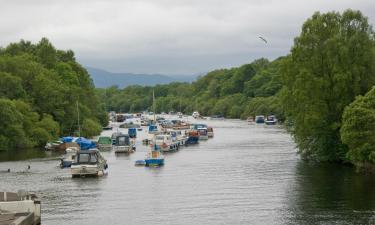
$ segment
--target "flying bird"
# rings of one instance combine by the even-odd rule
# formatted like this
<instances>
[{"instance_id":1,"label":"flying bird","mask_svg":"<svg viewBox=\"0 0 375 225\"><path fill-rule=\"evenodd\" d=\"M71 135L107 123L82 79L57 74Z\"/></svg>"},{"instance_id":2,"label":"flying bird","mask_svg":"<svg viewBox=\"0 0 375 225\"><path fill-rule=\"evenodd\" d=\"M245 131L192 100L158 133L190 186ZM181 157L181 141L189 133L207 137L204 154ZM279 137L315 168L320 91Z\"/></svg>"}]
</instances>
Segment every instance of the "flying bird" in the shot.
<instances>
[{"instance_id":1,"label":"flying bird","mask_svg":"<svg viewBox=\"0 0 375 225\"><path fill-rule=\"evenodd\" d=\"M267 40L264 38L260 36L258 37L267 44Z\"/></svg>"}]
</instances>

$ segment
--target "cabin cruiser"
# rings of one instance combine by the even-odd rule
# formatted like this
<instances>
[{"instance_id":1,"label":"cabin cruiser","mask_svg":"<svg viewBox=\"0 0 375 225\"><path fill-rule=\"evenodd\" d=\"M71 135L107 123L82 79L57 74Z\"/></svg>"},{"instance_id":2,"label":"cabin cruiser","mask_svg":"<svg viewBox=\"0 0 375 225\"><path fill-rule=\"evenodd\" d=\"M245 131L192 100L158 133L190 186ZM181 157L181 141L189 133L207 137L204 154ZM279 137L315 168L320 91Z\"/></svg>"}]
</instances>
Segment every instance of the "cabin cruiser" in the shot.
<instances>
[{"instance_id":1,"label":"cabin cruiser","mask_svg":"<svg viewBox=\"0 0 375 225\"><path fill-rule=\"evenodd\" d=\"M17 225L15 224L24 225L22 224L29 225L34 225L41 224L41 203L35 194L30 194L25 191L21 190L16 193L12 192L0 192L0 224L6 224Z\"/></svg>"},{"instance_id":2,"label":"cabin cruiser","mask_svg":"<svg viewBox=\"0 0 375 225\"><path fill-rule=\"evenodd\" d=\"M189 131L188 132L188 140L187 138L186 144L198 144L199 142L199 132L196 130L191 130Z\"/></svg>"},{"instance_id":3,"label":"cabin cruiser","mask_svg":"<svg viewBox=\"0 0 375 225\"><path fill-rule=\"evenodd\" d=\"M202 140L207 140L208 138L208 132L206 127L200 127L202 128L198 128L197 130L199 133L199 139Z\"/></svg>"},{"instance_id":4,"label":"cabin cruiser","mask_svg":"<svg viewBox=\"0 0 375 225\"><path fill-rule=\"evenodd\" d=\"M163 152L175 151L178 150L178 145L177 141L173 141L172 136L169 134L159 134L155 136L155 141L154 145L155 145Z\"/></svg>"},{"instance_id":5,"label":"cabin cruiser","mask_svg":"<svg viewBox=\"0 0 375 225\"><path fill-rule=\"evenodd\" d=\"M145 162L145 166L151 167L158 166L163 166L164 164L164 157L160 149L157 145L154 144L151 148L151 151L147 153L146 157L144 161Z\"/></svg>"},{"instance_id":6,"label":"cabin cruiser","mask_svg":"<svg viewBox=\"0 0 375 225\"><path fill-rule=\"evenodd\" d=\"M184 115L180 112L177 113L177 114L179 118L182 118L183 116Z\"/></svg>"},{"instance_id":7,"label":"cabin cruiser","mask_svg":"<svg viewBox=\"0 0 375 225\"><path fill-rule=\"evenodd\" d=\"M77 152L75 159L71 166L71 171L72 177L97 176L98 178L99 176L107 175L107 171L108 167L106 159L100 154L99 150L93 149L89 150L81 150Z\"/></svg>"},{"instance_id":8,"label":"cabin cruiser","mask_svg":"<svg viewBox=\"0 0 375 225\"><path fill-rule=\"evenodd\" d=\"M134 143L132 143L128 134L121 134L123 135L118 135L116 138L116 142L114 146L113 144L113 150L114 148L115 153L130 153L134 152L136 148L135 147Z\"/></svg>"},{"instance_id":9,"label":"cabin cruiser","mask_svg":"<svg viewBox=\"0 0 375 225\"><path fill-rule=\"evenodd\" d=\"M101 151L108 151L112 149L112 141L111 137L104 136L100 136L102 137L99 137L98 142L98 149Z\"/></svg>"},{"instance_id":10,"label":"cabin cruiser","mask_svg":"<svg viewBox=\"0 0 375 225\"><path fill-rule=\"evenodd\" d=\"M259 115L255 117L255 123L258 124L264 124L265 120L265 117L263 115Z\"/></svg>"},{"instance_id":11,"label":"cabin cruiser","mask_svg":"<svg viewBox=\"0 0 375 225\"><path fill-rule=\"evenodd\" d=\"M196 110L194 113L193 111L192 117L196 119L200 117L200 115Z\"/></svg>"},{"instance_id":12,"label":"cabin cruiser","mask_svg":"<svg viewBox=\"0 0 375 225\"><path fill-rule=\"evenodd\" d=\"M276 125L277 121L276 116L272 115L269 116L268 115L265 121L265 124L268 125Z\"/></svg>"}]
</instances>

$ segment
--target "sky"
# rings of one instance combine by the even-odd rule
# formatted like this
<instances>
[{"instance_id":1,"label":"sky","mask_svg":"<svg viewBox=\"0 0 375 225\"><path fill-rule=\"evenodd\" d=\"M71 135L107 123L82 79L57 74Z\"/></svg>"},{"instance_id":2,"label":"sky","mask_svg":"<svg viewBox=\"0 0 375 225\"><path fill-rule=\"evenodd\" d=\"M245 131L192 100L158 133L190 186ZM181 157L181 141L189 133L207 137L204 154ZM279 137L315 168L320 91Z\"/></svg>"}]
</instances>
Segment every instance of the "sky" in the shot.
<instances>
[{"instance_id":1,"label":"sky","mask_svg":"<svg viewBox=\"0 0 375 225\"><path fill-rule=\"evenodd\" d=\"M107 70L113 72L176 74L186 75L201 74L215 69L239 66L262 57L272 60L289 53L294 37L299 35L303 22L315 12L342 11L349 8L359 10L367 17L372 25L375 21L375 0L215 0L70 0L0 0L0 47L22 39L37 42L43 37L48 38L56 48L65 50L70 49L75 52L77 60L83 65ZM268 43L264 43L258 36L264 37Z\"/></svg>"}]
</instances>

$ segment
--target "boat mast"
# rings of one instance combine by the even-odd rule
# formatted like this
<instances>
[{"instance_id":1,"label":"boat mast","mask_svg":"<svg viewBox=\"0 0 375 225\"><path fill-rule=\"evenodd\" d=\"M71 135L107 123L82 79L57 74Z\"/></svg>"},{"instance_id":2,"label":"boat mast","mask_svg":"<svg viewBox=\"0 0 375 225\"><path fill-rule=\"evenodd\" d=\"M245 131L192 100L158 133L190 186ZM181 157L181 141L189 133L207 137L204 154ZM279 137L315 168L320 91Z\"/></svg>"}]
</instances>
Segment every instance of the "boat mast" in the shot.
<instances>
[{"instance_id":1,"label":"boat mast","mask_svg":"<svg viewBox=\"0 0 375 225\"><path fill-rule=\"evenodd\" d=\"M153 91L153 106L154 120L154 124L156 124L156 116L155 105L155 101L154 88Z\"/></svg>"},{"instance_id":2,"label":"boat mast","mask_svg":"<svg viewBox=\"0 0 375 225\"><path fill-rule=\"evenodd\" d=\"M78 118L78 134L79 138L81 135L79 134L81 134L80 119L79 110L78 105L78 101L76 101L77 112Z\"/></svg>"}]
</instances>

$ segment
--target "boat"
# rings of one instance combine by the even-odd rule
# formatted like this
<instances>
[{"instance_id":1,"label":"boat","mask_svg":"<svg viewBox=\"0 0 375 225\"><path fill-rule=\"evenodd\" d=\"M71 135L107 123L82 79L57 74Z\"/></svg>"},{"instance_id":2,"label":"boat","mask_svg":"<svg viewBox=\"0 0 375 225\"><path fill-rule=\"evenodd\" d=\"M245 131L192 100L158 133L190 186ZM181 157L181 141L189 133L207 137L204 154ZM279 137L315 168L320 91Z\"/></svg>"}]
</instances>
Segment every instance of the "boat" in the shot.
<instances>
[{"instance_id":1,"label":"boat","mask_svg":"<svg viewBox=\"0 0 375 225\"><path fill-rule=\"evenodd\" d=\"M199 133L199 139L202 140L207 140L208 138L208 131L206 127L202 127L197 129Z\"/></svg>"},{"instance_id":2,"label":"boat","mask_svg":"<svg viewBox=\"0 0 375 225\"><path fill-rule=\"evenodd\" d=\"M105 136L100 136L97 143L98 143L98 149L101 151L108 151L112 149L112 141L111 137Z\"/></svg>"},{"instance_id":3,"label":"boat","mask_svg":"<svg viewBox=\"0 0 375 225\"><path fill-rule=\"evenodd\" d=\"M41 202L36 195L31 193L27 193L26 191L21 190L16 193L14 192L0 192L0 225L36 225L41 224Z\"/></svg>"},{"instance_id":4,"label":"boat","mask_svg":"<svg viewBox=\"0 0 375 225\"><path fill-rule=\"evenodd\" d=\"M107 126L102 128L104 130L112 130L114 128L111 126Z\"/></svg>"},{"instance_id":5,"label":"boat","mask_svg":"<svg viewBox=\"0 0 375 225\"><path fill-rule=\"evenodd\" d=\"M154 145L155 145L163 152L177 151L179 148L178 142L173 140L171 135L169 134L159 134L155 136L155 140Z\"/></svg>"},{"instance_id":6,"label":"boat","mask_svg":"<svg viewBox=\"0 0 375 225\"><path fill-rule=\"evenodd\" d=\"M130 138L136 138L137 136L137 129L135 128L129 128L128 130L128 134Z\"/></svg>"},{"instance_id":7,"label":"boat","mask_svg":"<svg viewBox=\"0 0 375 225\"><path fill-rule=\"evenodd\" d=\"M177 113L177 114L179 118L182 118L183 116L184 115L180 112Z\"/></svg>"},{"instance_id":8,"label":"boat","mask_svg":"<svg viewBox=\"0 0 375 225\"><path fill-rule=\"evenodd\" d=\"M45 147L44 147L46 151L51 151L58 150L63 143L63 142L59 140L54 140L56 141L50 141L46 143Z\"/></svg>"},{"instance_id":9,"label":"boat","mask_svg":"<svg viewBox=\"0 0 375 225\"><path fill-rule=\"evenodd\" d=\"M157 145L156 146L155 144L151 146L151 151L147 153L146 157L144 161L145 161L145 166L150 167L156 167L163 166L164 164L164 157L160 149Z\"/></svg>"},{"instance_id":10,"label":"boat","mask_svg":"<svg viewBox=\"0 0 375 225\"><path fill-rule=\"evenodd\" d=\"M79 177L92 176L99 177L107 174L108 165L106 159L100 154L99 150L95 149L91 149L89 150L81 150L77 152L75 159L71 166L71 173L73 178L75 177Z\"/></svg>"},{"instance_id":11,"label":"boat","mask_svg":"<svg viewBox=\"0 0 375 225\"><path fill-rule=\"evenodd\" d=\"M116 142L114 146L113 144L113 148L115 152L116 153L132 153L136 150L135 146L130 140L130 138L128 134L121 134L123 135L118 135L116 138Z\"/></svg>"},{"instance_id":12,"label":"boat","mask_svg":"<svg viewBox=\"0 0 375 225\"><path fill-rule=\"evenodd\" d=\"M111 137L112 141L112 145L115 145L116 143L116 137L120 135L123 135L123 133L118 131L113 133L112 133Z\"/></svg>"},{"instance_id":13,"label":"boat","mask_svg":"<svg viewBox=\"0 0 375 225\"><path fill-rule=\"evenodd\" d=\"M207 133L208 137L213 137L214 135L213 127L207 127Z\"/></svg>"},{"instance_id":14,"label":"boat","mask_svg":"<svg viewBox=\"0 0 375 225\"><path fill-rule=\"evenodd\" d=\"M210 120L223 120L226 118L222 115L212 115L210 118Z\"/></svg>"},{"instance_id":15,"label":"boat","mask_svg":"<svg viewBox=\"0 0 375 225\"><path fill-rule=\"evenodd\" d=\"M123 128L140 128L141 126L140 124L136 124L132 122L127 122L122 124L118 127Z\"/></svg>"},{"instance_id":16,"label":"boat","mask_svg":"<svg viewBox=\"0 0 375 225\"><path fill-rule=\"evenodd\" d=\"M247 118L247 122L252 123L254 122L254 118L250 116L250 117Z\"/></svg>"},{"instance_id":17,"label":"boat","mask_svg":"<svg viewBox=\"0 0 375 225\"><path fill-rule=\"evenodd\" d=\"M263 124L265 121L265 117L263 115L259 115L255 117L255 123L258 124Z\"/></svg>"},{"instance_id":18,"label":"boat","mask_svg":"<svg viewBox=\"0 0 375 225\"><path fill-rule=\"evenodd\" d=\"M191 129L196 130L198 130L200 128L207 128L207 125L203 124L193 124L193 128Z\"/></svg>"},{"instance_id":19,"label":"boat","mask_svg":"<svg viewBox=\"0 0 375 225\"><path fill-rule=\"evenodd\" d=\"M268 125L276 125L277 121L276 116L274 115L269 115L271 116L267 116L267 118L265 120L265 124Z\"/></svg>"},{"instance_id":20,"label":"boat","mask_svg":"<svg viewBox=\"0 0 375 225\"><path fill-rule=\"evenodd\" d=\"M192 117L196 119L200 117L200 114L196 111L192 113Z\"/></svg>"},{"instance_id":21,"label":"boat","mask_svg":"<svg viewBox=\"0 0 375 225\"><path fill-rule=\"evenodd\" d=\"M75 159L76 155L79 150L79 148L75 147L70 147L65 150L66 152L64 157L62 158L61 159L60 167L62 168L66 168L71 167L71 166Z\"/></svg>"},{"instance_id":22,"label":"boat","mask_svg":"<svg viewBox=\"0 0 375 225\"><path fill-rule=\"evenodd\" d=\"M199 142L199 132L196 130L191 130L189 131L188 132L188 140L187 138L186 144L198 144Z\"/></svg>"},{"instance_id":23,"label":"boat","mask_svg":"<svg viewBox=\"0 0 375 225\"><path fill-rule=\"evenodd\" d=\"M146 161L144 160L138 160L136 161L135 162L135 166L145 166L146 165Z\"/></svg>"}]
</instances>

